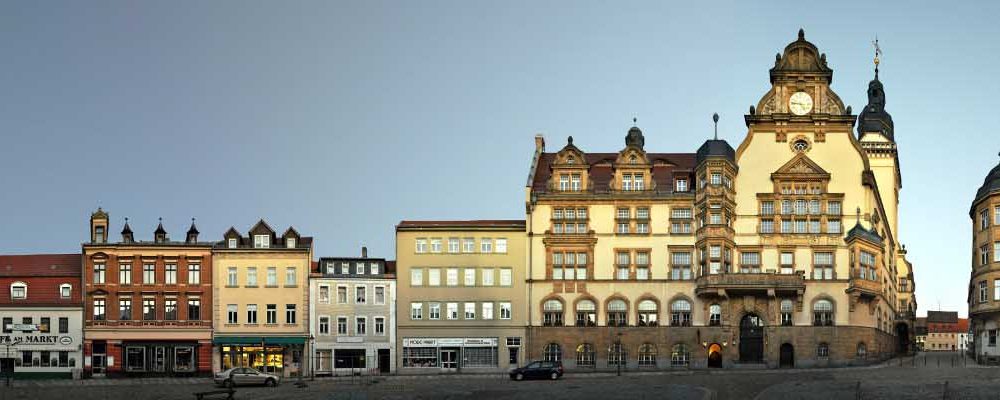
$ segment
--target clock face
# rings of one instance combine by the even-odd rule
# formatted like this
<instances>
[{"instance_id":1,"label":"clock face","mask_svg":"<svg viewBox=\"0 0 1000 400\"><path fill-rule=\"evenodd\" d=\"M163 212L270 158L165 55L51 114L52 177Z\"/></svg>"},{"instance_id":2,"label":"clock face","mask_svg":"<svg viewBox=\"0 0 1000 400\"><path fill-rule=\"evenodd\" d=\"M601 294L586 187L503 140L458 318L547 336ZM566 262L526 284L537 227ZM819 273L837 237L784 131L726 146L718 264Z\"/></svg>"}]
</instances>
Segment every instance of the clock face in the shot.
<instances>
[{"instance_id":1,"label":"clock face","mask_svg":"<svg viewBox=\"0 0 1000 400\"><path fill-rule=\"evenodd\" d=\"M810 112L813 107L813 101L810 95L805 92L796 92L789 98L789 108L792 113L796 115L804 115Z\"/></svg>"}]
</instances>

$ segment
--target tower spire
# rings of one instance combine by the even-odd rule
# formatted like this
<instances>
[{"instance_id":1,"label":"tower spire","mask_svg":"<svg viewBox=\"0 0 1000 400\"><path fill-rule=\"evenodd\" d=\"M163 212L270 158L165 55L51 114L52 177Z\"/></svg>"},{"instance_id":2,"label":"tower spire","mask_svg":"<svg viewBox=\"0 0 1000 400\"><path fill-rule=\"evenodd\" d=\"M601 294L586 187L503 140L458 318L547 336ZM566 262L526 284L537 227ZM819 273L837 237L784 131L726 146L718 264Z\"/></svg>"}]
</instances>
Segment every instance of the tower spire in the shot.
<instances>
[{"instance_id":1,"label":"tower spire","mask_svg":"<svg viewBox=\"0 0 1000 400\"><path fill-rule=\"evenodd\" d=\"M878 80L878 75L879 69L880 59L882 55L882 51L879 45L878 39L876 34L875 40L872 42L874 50L875 55L874 56L875 80Z\"/></svg>"},{"instance_id":2,"label":"tower spire","mask_svg":"<svg viewBox=\"0 0 1000 400\"><path fill-rule=\"evenodd\" d=\"M717 128L717 124L719 120L719 116L717 113L713 113L714 133L714 140L718 140Z\"/></svg>"}]
</instances>

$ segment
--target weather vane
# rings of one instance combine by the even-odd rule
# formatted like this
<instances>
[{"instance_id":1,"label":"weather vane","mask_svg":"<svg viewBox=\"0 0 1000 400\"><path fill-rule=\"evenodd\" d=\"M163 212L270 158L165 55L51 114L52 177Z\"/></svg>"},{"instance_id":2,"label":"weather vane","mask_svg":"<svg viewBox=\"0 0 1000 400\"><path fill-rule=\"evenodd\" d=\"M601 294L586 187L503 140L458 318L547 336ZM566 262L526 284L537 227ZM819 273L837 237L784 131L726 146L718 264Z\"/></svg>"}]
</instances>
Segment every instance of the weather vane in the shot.
<instances>
[{"instance_id":1,"label":"weather vane","mask_svg":"<svg viewBox=\"0 0 1000 400\"><path fill-rule=\"evenodd\" d=\"M883 53L879 45L877 35L876 36L875 40L872 42L875 54L874 60L876 79L878 74L878 67L880 63L880 59Z\"/></svg>"}]
</instances>

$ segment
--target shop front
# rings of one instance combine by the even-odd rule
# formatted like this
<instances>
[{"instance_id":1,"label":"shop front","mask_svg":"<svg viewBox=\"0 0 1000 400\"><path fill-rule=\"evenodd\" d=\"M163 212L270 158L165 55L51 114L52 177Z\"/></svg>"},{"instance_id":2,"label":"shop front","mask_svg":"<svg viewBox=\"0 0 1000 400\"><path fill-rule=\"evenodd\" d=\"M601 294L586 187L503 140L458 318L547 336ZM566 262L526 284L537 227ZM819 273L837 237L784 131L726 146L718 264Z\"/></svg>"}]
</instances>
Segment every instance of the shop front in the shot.
<instances>
[{"instance_id":1,"label":"shop front","mask_svg":"<svg viewBox=\"0 0 1000 400\"><path fill-rule=\"evenodd\" d=\"M121 367L126 375L133 376L194 376L198 371L199 346L197 341L122 341L121 346L121 353L123 358Z\"/></svg>"},{"instance_id":2,"label":"shop front","mask_svg":"<svg viewBox=\"0 0 1000 400\"><path fill-rule=\"evenodd\" d=\"M0 354L5 358L12 359L15 378L73 378L73 371L82 367L82 356L78 335L38 334L25 334L16 336L0 336Z\"/></svg>"},{"instance_id":3,"label":"shop front","mask_svg":"<svg viewBox=\"0 0 1000 400\"><path fill-rule=\"evenodd\" d=\"M498 354L498 338L403 338L402 367L414 373L425 372L457 372L464 369L495 369L499 367Z\"/></svg>"},{"instance_id":4,"label":"shop front","mask_svg":"<svg viewBox=\"0 0 1000 400\"><path fill-rule=\"evenodd\" d=\"M222 371L235 367L251 367L263 372L270 373L285 377L297 377L303 369L303 358L306 337L216 337L213 342L219 353L219 362L217 371Z\"/></svg>"}]
</instances>

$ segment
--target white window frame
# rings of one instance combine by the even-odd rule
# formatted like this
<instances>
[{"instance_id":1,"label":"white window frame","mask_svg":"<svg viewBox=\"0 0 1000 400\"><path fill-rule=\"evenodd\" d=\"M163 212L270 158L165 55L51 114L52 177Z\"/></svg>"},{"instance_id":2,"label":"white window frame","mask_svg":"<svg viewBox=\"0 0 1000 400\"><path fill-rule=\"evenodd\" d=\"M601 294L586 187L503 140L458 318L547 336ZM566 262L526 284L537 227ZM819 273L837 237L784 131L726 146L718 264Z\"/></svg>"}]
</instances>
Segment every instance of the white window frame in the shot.
<instances>
[{"instance_id":1,"label":"white window frame","mask_svg":"<svg viewBox=\"0 0 1000 400\"><path fill-rule=\"evenodd\" d=\"M448 253L453 254L459 253L461 250L461 240L456 237L448 238Z\"/></svg>"},{"instance_id":2,"label":"white window frame","mask_svg":"<svg viewBox=\"0 0 1000 400\"><path fill-rule=\"evenodd\" d=\"M263 249L270 248L270 239L269 235L253 235L254 244L254 248L258 248Z\"/></svg>"},{"instance_id":3,"label":"white window frame","mask_svg":"<svg viewBox=\"0 0 1000 400\"><path fill-rule=\"evenodd\" d=\"M504 287L509 287L513 286L512 281L513 281L512 268L499 268L500 272L499 286Z\"/></svg>"},{"instance_id":4,"label":"white window frame","mask_svg":"<svg viewBox=\"0 0 1000 400\"><path fill-rule=\"evenodd\" d=\"M238 242L236 238L229 238L227 241L227 247L231 249L233 249L237 248L238 244Z\"/></svg>"},{"instance_id":5,"label":"white window frame","mask_svg":"<svg viewBox=\"0 0 1000 400\"><path fill-rule=\"evenodd\" d=\"M285 282L285 287L290 287L297 286L297 267L286 267Z\"/></svg>"},{"instance_id":6,"label":"white window frame","mask_svg":"<svg viewBox=\"0 0 1000 400\"><path fill-rule=\"evenodd\" d=\"M226 285L230 287L234 287L238 284L237 269L236 267L227 267L227 281Z\"/></svg>"},{"instance_id":7,"label":"white window frame","mask_svg":"<svg viewBox=\"0 0 1000 400\"><path fill-rule=\"evenodd\" d=\"M441 268L427 268L427 286L441 286Z\"/></svg>"},{"instance_id":8,"label":"white window frame","mask_svg":"<svg viewBox=\"0 0 1000 400\"><path fill-rule=\"evenodd\" d=\"M328 336L330 335L330 323L331 319L329 315L320 315L318 318L316 331L319 335ZM324 326L325 324L326 332L324 332Z\"/></svg>"},{"instance_id":9,"label":"white window frame","mask_svg":"<svg viewBox=\"0 0 1000 400\"><path fill-rule=\"evenodd\" d=\"M493 253L493 242L492 238L487 238L483 237L485 238L480 238L480 252L484 254L488 254Z\"/></svg>"},{"instance_id":10,"label":"white window frame","mask_svg":"<svg viewBox=\"0 0 1000 400\"><path fill-rule=\"evenodd\" d=\"M373 301L375 305L386 305L386 286L382 285L375 285L373 292ZM379 291L381 288L381 301L379 301Z\"/></svg>"},{"instance_id":11,"label":"white window frame","mask_svg":"<svg viewBox=\"0 0 1000 400\"><path fill-rule=\"evenodd\" d=\"M499 320L512 320L512 302L500 302L498 307L500 311L499 314ZM504 315L506 310L506 316Z\"/></svg>"},{"instance_id":12,"label":"white window frame","mask_svg":"<svg viewBox=\"0 0 1000 400\"><path fill-rule=\"evenodd\" d=\"M458 285L458 268L446 268L446 286L453 287Z\"/></svg>"},{"instance_id":13,"label":"white window frame","mask_svg":"<svg viewBox=\"0 0 1000 400\"><path fill-rule=\"evenodd\" d=\"M441 312L441 303L437 302L430 302L428 305L428 320L440 320Z\"/></svg>"},{"instance_id":14,"label":"white window frame","mask_svg":"<svg viewBox=\"0 0 1000 400\"><path fill-rule=\"evenodd\" d=\"M27 299L28 293L28 285L24 282L18 281L11 283L10 288L11 298L17 300L22 300ZM19 295L16 294L17 289L20 289L22 293Z\"/></svg>"},{"instance_id":15,"label":"white window frame","mask_svg":"<svg viewBox=\"0 0 1000 400\"><path fill-rule=\"evenodd\" d=\"M288 237L290 238L286 238L286 248L290 249L294 249L296 246L297 242L295 238L293 237Z\"/></svg>"},{"instance_id":16,"label":"white window frame","mask_svg":"<svg viewBox=\"0 0 1000 400\"><path fill-rule=\"evenodd\" d=\"M433 253L441 253L442 251L442 239L440 238L431 238L430 241L430 252Z\"/></svg>"},{"instance_id":17,"label":"white window frame","mask_svg":"<svg viewBox=\"0 0 1000 400\"><path fill-rule=\"evenodd\" d=\"M357 285L353 288L355 288L355 294L354 298L355 304L367 304L367 285Z\"/></svg>"},{"instance_id":18,"label":"white window frame","mask_svg":"<svg viewBox=\"0 0 1000 400\"><path fill-rule=\"evenodd\" d=\"M412 268L410 276L410 286L423 286L423 268Z\"/></svg>"},{"instance_id":19,"label":"white window frame","mask_svg":"<svg viewBox=\"0 0 1000 400\"><path fill-rule=\"evenodd\" d=\"M476 282L476 268L465 268L463 272L464 276L463 282L465 286L469 287L470 286L475 286Z\"/></svg>"},{"instance_id":20,"label":"white window frame","mask_svg":"<svg viewBox=\"0 0 1000 400\"><path fill-rule=\"evenodd\" d=\"M318 302L321 304L330 304L330 285L326 284L318 284L317 294ZM323 293L325 288L326 293L324 297Z\"/></svg>"},{"instance_id":21,"label":"white window frame","mask_svg":"<svg viewBox=\"0 0 1000 400\"><path fill-rule=\"evenodd\" d=\"M67 283L68 284L61 284L60 287L60 297L64 299L69 298L71 297L72 293L72 285Z\"/></svg>"},{"instance_id":22,"label":"white window frame","mask_svg":"<svg viewBox=\"0 0 1000 400\"><path fill-rule=\"evenodd\" d=\"M445 318L448 320L458 320L458 302L447 302L445 309Z\"/></svg>"},{"instance_id":23,"label":"white window frame","mask_svg":"<svg viewBox=\"0 0 1000 400\"><path fill-rule=\"evenodd\" d=\"M423 238L419 238L415 240L415 253L421 254L427 252L427 240Z\"/></svg>"},{"instance_id":24,"label":"white window frame","mask_svg":"<svg viewBox=\"0 0 1000 400\"><path fill-rule=\"evenodd\" d=\"M476 303L472 302L465 302L464 305L464 320L476 320Z\"/></svg>"},{"instance_id":25,"label":"white window frame","mask_svg":"<svg viewBox=\"0 0 1000 400\"><path fill-rule=\"evenodd\" d=\"M494 277L494 268L482 268L480 274L481 276L482 286L494 286L495 282Z\"/></svg>"},{"instance_id":26,"label":"white window frame","mask_svg":"<svg viewBox=\"0 0 1000 400\"><path fill-rule=\"evenodd\" d=\"M508 250L507 249L507 239L505 238L496 238L495 240L494 247L495 253L504 254L506 254Z\"/></svg>"},{"instance_id":27,"label":"white window frame","mask_svg":"<svg viewBox=\"0 0 1000 400\"><path fill-rule=\"evenodd\" d=\"M253 266L247 267L246 282L246 286L255 287L258 285L257 280L257 267Z\"/></svg>"},{"instance_id":28,"label":"white window frame","mask_svg":"<svg viewBox=\"0 0 1000 400\"><path fill-rule=\"evenodd\" d=\"M350 330L349 319L347 316L339 315L336 320L336 336L345 336L350 334ZM340 327L343 326L343 331L342 333ZM341 325L341 321L343 324Z\"/></svg>"},{"instance_id":29,"label":"white window frame","mask_svg":"<svg viewBox=\"0 0 1000 400\"><path fill-rule=\"evenodd\" d=\"M386 318L383 316L374 316L373 319L373 330L372 332L374 336L386 336ZM379 332L379 328L381 325L381 332Z\"/></svg>"},{"instance_id":30,"label":"white window frame","mask_svg":"<svg viewBox=\"0 0 1000 400\"><path fill-rule=\"evenodd\" d=\"M200 284L201 278L200 280L201 272L201 263L189 263L187 268L188 276L188 284Z\"/></svg>"},{"instance_id":31,"label":"white window frame","mask_svg":"<svg viewBox=\"0 0 1000 400\"><path fill-rule=\"evenodd\" d=\"M482 309L481 318L484 320L493 320L494 316L494 304L491 302L485 302L481 303Z\"/></svg>"},{"instance_id":32,"label":"white window frame","mask_svg":"<svg viewBox=\"0 0 1000 400\"><path fill-rule=\"evenodd\" d=\"M475 239L473 238L463 238L462 241L462 252L465 253L474 253L475 251Z\"/></svg>"},{"instance_id":33,"label":"white window frame","mask_svg":"<svg viewBox=\"0 0 1000 400\"><path fill-rule=\"evenodd\" d=\"M337 288L336 295L337 299L336 304L350 304L350 294L348 291L348 286L343 284L339 284L335 287ZM344 295L343 301L341 301L340 293L342 288Z\"/></svg>"},{"instance_id":34,"label":"white window frame","mask_svg":"<svg viewBox=\"0 0 1000 400\"><path fill-rule=\"evenodd\" d=\"M367 336L367 316L355 316L355 336Z\"/></svg>"},{"instance_id":35,"label":"white window frame","mask_svg":"<svg viewBox=\"0 0 1000 400\"><path fill-rule=\"evenodd\" d=\"M423 320L423 303L417 302L411 302L411 314L410 316L411 320Z\"/></svg>"},{"instance_id":36,"label":"white window frame","mask_svg":"<svg viewBox=\"0 0 1000 400\"><path fill-rule=\"evenodd\" d=\"M277 274L277 267L272 266L267 268L266 273L266 287L278 287Z\"/></svg>"}]
</instances>

